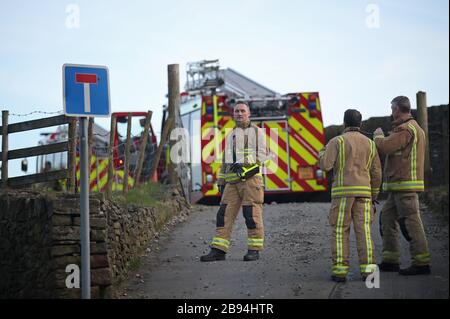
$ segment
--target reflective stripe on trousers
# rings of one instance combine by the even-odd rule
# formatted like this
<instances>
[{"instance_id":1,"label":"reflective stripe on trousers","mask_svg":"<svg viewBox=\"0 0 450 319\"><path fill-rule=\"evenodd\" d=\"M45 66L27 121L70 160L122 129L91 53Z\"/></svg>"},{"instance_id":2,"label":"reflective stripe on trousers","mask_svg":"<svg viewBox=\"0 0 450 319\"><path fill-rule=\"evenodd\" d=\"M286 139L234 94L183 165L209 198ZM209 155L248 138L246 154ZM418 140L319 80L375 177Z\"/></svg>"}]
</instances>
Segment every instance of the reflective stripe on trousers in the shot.
<instances>
[{"instance_id":1,"label":"reflective stripe on trousers","mask_svg":"<svg viewBox=\"0 0 450 319\"><path fill-rule=\"evenodd\" d=\"M221 246L227 249L229 248L230 244L231 243L227 240L223 238L219 237L213 237L211 244L212 245L216 245Z\"/></svg>"}]
</instances>

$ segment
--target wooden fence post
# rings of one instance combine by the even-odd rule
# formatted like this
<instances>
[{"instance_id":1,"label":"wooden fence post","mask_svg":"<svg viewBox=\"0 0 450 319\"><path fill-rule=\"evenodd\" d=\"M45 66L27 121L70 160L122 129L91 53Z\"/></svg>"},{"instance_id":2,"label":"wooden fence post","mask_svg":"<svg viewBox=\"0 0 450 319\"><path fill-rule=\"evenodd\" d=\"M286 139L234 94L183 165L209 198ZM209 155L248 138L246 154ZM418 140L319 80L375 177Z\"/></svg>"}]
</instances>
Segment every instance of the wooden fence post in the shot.
<instances>
[{"instance_id":1,"label":"wooden fence post","mask_svg":"<svg viewBox=\"0 0 450 319\"><path fill-rule=\"evenodd\" d=\"M138 163L135 175L135 186L138 186L140 183L140 178L142 170L144 160L145 156L145 152L148 138L148 134L150 126L152 114L152 111L148 111L145 124L144 129L143 135L140 142L139 157ZM150 176L151 180L152 176Z\"/></svg>"},{"instance_id":2,"label":"wooden fence post","mask_svg":"<svg viewBox=\"0 0 450 319\"><path fill-rule=\"evenodd\" d=\"M131 155L130 153L131 137L132 116L131 113L128 113L127 126L127 136L125 148L124 172L123 183L123 192L125 195L128 191L128 185L129 167L129 163Z\"/></svg>"},{"instance_id":3,"label":"wooden fence post","mask_svg":"<svg viewBox=\"0 0 450 319\"><path fill-rule=\"evenodd\" d=\"M106 195L108 199L110 199L112 194L112 189L113 169L114 161L113 157L114 151L114 137L116 126L116 117L115 115L111 115L110 139L109 143L108 154L108 171L107 184Z\"/></svg>"},{"instance_id":4,"label":"wooden fence post","mask_svg":"<svg viewBox=\"0 0 450 319\"><path fill-rule=\"evenodd\" d=\"M169 102L168 100L169 117L172 117L174 120L172 127L172 129L175 125L176 114L179 110L180 104L180 95L179 72L179 64L172 64L168 66L168 80ZM169 172L168 170L169 184L175 184L177 178L176 178L175 174L174 165L171 159L168 164ZM171 150L175 142L170 141L170 132L169 134L169 149Z\"/></svg>"},{"instance_id":5,"label":"wooden fence post","mask_svg":"<svg viewBox=\"0 0 450 319\"><path fill-rule=\"evenodd\" d=\"M158 146L157 150L152 162L152 166L150 174L150 176L154 176L155 173L158 167L159 161L165 144L168 138L169 133L171 128L173 125L175 119L169 116L166 121L163 130L161 134L160 142Z\"/></svg>"},{"instance_id":6,"label":"wooden fence post","mask_svg":"<svg viewBox=\"0 0 450 319\"><path fill-rule=\"evenodd\" d=\"M1 172L2 186L3 190L7 190L8 186L8 123L9 111L5 110L3 111L2 112L2 168Z\"/></svg>"}]
</instances>

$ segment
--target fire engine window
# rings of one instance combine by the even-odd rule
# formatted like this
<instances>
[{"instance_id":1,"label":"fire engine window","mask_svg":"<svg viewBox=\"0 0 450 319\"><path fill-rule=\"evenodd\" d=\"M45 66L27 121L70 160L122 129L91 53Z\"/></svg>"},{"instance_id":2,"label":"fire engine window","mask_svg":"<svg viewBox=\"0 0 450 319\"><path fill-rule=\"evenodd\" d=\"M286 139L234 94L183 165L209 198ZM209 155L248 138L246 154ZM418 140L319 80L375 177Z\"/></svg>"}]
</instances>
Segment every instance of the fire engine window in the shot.
<instances>
[{"instance_id":1,"label":"fire engine window","mask_svg":"<svg viewBox=\"0 0 450 319\"><path fill-rule=\"evenodd\" d=\"M272 100L270 101L254 101L250 103L251 115L253 117L268 117L281 116L285 116L287 111L287 103L284 101Z\"/></svg>"},{"instance_id":2,"label":"fire engine window","mask_svg":"<svg viewBox=\"0 0 450 319\"><path fill-rule=\"evenodd\" d=\"M67 152L60 152L58 153L49 154L45 155L42 155L37 158L36 173L40 173L45 171L49 171L62 169L66 169L67 167Z\"/></svg>"},{"instance_id":3,"label":"fire engine window","mask_svg":"<svg viewBox=\"0 0 450 319\"><path fill-rule=\"evenodd\" d=\"M181 117L183 126L183 128L187 129L189 133L189 135L191 134L190 123L190 114L188 114L190 113L186 114Z\"/></svg>"},{"instance_id":4,"label":"fire engine window","mask_svg":"<svg viewBox=\"0 0 450 319\"><path fill-rule=\"evenodd\" d=\"M200 190L202 185L201 155L201 125L200 110L192 112L190 118L190 126L192 130L190 133L191 157L191 167L192 189L193 191Z\"/></svg>"}]
</instances>

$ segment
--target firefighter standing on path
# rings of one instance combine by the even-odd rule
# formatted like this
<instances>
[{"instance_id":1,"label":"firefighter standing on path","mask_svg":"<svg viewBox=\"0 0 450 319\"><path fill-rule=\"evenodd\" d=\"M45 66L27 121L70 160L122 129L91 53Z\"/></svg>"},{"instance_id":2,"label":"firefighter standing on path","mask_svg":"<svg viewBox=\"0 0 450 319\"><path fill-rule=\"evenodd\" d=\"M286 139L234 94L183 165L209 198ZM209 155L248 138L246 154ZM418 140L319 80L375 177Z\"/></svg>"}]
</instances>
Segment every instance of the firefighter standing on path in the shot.
<instances>
[{"instance_id":1,"label":"firefighter standing on path","mask_svg":"<svg viewBox=\"0 0 450 319\"><path fill-rule=\"evenodd\" d=\"M402 275L409 275L430 274L430 256L426 237L420 215L418 193L424 191L424 162L426 138L424 132L410 114L411 108L409 98L400 96L392 100L391 105L394 130L387 138L379 127L374 133L374 140L380 153L387 155L384 170L384 177L383 190L389 192L388 198L381 211L381 229L383 241L382 260L380 271L398 272ZM409 242L412 264L409 268L399 270L400 260L400 252L398 234L398 225L405 239Z\"/></svg>"},{"instance_id":2,"label":"firefighter standing on path","mask_svg":"<svg viewBox=\"0 0 450 319\"><path fill-rule=\"evenodd\" d=\"M266 146L264 132L259 128L250 122L250 109L247 103L238 102L233 111L236 126L226 139L224 154L218 180L219 193L223 193L216 221L216 233L212 240L210 253L201 257L201 261L207 262L209 261L224 260L230 245L230 241L233 225L241 206L248 231L248 252L244 257L244 261L251 261L259 259L259 251L263 249L264 240L263 213L264 188L261 165L266 160L268 153Z\"/></svg>"},{"instance_id":3,"label":"firefighter standing on path","mask_svg":"<svg viewBox=\"0 0 450 319\"><path fill-rule=\"evenodd\" d=\"M363 280L377 269L374 252L374 246L371 234L371 226L374 216L373 202L377 197L381 183L381 166L375 143L360 132L361 121L362 117L359 111L350 109L344 113L344 133L330 140L324 149L319 153L319 166L326 171L333 169L334 177L331 194L332 198L329 220L332 227L332 280L339 282L345 282L349 269L349 243L350 227L352 220L356 237L360 268L360 272Z\"/></svg>"}]
</instances>

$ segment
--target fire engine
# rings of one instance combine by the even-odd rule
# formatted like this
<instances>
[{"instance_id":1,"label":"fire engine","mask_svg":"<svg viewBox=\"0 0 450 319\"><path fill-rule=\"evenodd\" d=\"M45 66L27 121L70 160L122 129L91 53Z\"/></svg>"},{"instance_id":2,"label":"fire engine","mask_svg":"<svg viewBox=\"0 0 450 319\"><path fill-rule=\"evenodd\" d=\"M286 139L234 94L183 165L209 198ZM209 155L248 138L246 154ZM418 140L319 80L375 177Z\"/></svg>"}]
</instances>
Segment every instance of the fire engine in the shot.
<instances>
[{"instance_id":1,"label":"fire engine","mask_svg":"<svg viewBox=\"0 0 450 319\"><path fill-rule=\"evenodd\" d=\"M90 164L90 174L89 179L91 192L104 191L107 185L107 176L109 160L108 156L108 152L110 137L110 132L106 130L94 122L93 126L92 143L92 152ZM112 114L117 117L117 124L114 130L113 165L113 176L112 191L118 191L123 189L124 167L124 158L126 138L128 112L117 112ZM132 118L131 136L132 142L131 146L128 185L133 187L135 180L135 172L139 155L139 147L147 112L131 112ZM67 169L67 152L57 153L39 156L36 161L36 172L42 172L46 170L63 169ZM149 132L149 136L145 151L144 160L140 181L143 182L151 179L156 180L157 176L150 177L151 163L157 147L157 138L150 124ZM38 145L43 145L67 141L68 137L68 125L58 126L55 132L45 133L40 133L43 137ZM79 154L79 146L77 143L76 158L76 173L77 185L79 188L80 177ZM161 171L158 168L156 175Z\"/></svg>"},{"instance_id":2,"label":"fire engine","mask_svg":"<svg viewBox=\"0 0 450 319\"><path fill-rule=\"evenodd\" d=\"M324 172L318 167L318 154L325 144L325 138L319 92L304 92L281 95L261 85L230 68L221 69L217 60L206 60L187 64L187 80L185 90L182 94L180 112L183 127L190 133L190 188L192 201L220 196L216 183L226 137L235 125L232 115L234 105L239 101L245 101L251 106L251 121L265 131L271 158L265 165L264 183L266 195L323 192L327 191L327 181ZM216 149L217 144L223 146Z\"/></svg>"}]
</instances>

